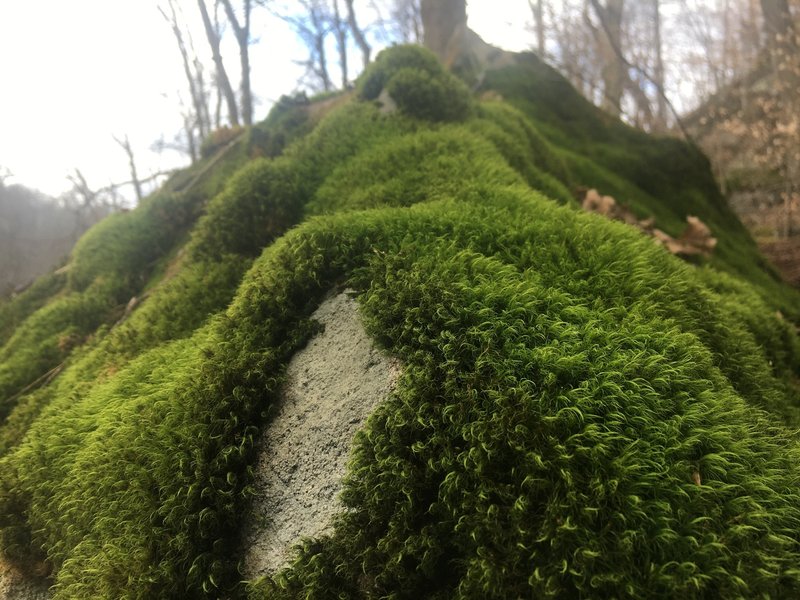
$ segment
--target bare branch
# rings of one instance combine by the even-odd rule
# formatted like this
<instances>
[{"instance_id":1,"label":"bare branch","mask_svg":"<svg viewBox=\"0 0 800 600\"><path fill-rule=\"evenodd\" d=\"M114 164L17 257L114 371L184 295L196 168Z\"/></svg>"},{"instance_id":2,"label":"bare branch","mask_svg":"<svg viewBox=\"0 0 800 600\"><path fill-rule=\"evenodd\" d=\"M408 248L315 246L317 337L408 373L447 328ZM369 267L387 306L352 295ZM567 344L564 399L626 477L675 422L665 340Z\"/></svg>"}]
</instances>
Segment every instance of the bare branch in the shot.
<instances>
[{"instance_id":1,"label":"bare branch","mask_svg":"<svg viewBox=\"0 0 800 600\"><path fill-rule=\"evenodd\" d=\"M138 176L135 163L134 154L127 135L126 133L124 140L122 140L112 135L113 139L121 146L128 156L130 172L131 172L131 182L133 185L137 203L141 201L143 197L141 185Z\"/></svg>"},{"instance_id":2,"label":"bare branch","mask_svg":"<svg viewBox=\"0 0 800 600\"><path fill-rule=\"evenodd\" d=\"M657 91L663 98L674 118L685 139L693 143L694 140L685 127L677 111L661 85L648 73L642 68L633 64L625 58L619 45L612 41L611 46L619 59L627 68L635 70L653 84ZM598 0L589 0L598 15L601 25L610 40L612 39L606 20L603 18L604 12L600 6Z\"/></svg>"}]
</instances>

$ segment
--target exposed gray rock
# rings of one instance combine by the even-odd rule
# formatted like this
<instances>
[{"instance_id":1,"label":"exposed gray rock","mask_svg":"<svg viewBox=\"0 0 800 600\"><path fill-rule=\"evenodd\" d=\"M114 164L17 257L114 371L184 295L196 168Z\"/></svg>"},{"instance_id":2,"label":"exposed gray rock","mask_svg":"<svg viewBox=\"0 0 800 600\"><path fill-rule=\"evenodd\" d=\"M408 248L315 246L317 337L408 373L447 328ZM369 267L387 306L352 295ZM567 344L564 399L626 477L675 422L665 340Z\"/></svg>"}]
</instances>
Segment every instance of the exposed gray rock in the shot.
<instances>
[{"instance_id":1,"label":"exposed gray rock","mask_svg":"<svg viewBox=\"0 0 800 600\"><path fill-rule=\"evenodd\" d=\"M250 580L275 571L285 564L288 551L303 537L317 537L330 526L332 516L341 510L338 497L354 434L377 405L387 397L395 385L401 370L399 362L378 350L363 328L356 301L345 293L340 293L322 303L312 317L324 324L325 330L313 338L306 347L294 356L287 368L287 380L277 412L261 436L255 471L256 495L243 532L244 576Z\"/></svg>"}]
</instances>

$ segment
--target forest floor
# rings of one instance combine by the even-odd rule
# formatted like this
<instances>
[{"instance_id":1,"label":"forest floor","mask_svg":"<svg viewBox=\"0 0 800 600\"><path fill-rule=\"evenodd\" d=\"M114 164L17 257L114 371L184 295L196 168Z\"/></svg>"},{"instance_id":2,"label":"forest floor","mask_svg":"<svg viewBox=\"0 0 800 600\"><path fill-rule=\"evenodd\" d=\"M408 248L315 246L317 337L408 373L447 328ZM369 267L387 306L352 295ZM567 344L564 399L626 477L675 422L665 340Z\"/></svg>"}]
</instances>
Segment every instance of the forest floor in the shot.
<instances>
[{"instance_id":1,"label":"forest floor","mask_svg":"<svg viewBox=\"0 0 800 600\"><path fill-rule=\"evenodd\" d=\"M787 282L795 287L800 288L800 234L789 238L778 238L768 237L756 238L760 250L778 270Z\"/></svg>"},{"instance_id":2,"label":"forest floor","mask_svg":"<svg viewBox=\"0 0 800 600\"><path fill-rule=\"evenodd\" d=\"M796 201L793 210L787 211L784 204L769 205L752 201L745 201L733 198L731 204L756 241L762 254L771 262L787 282L796 288L800 288L800 213ZM791 221L788 228L786 220Z\"/></svg>"}]
</instances>

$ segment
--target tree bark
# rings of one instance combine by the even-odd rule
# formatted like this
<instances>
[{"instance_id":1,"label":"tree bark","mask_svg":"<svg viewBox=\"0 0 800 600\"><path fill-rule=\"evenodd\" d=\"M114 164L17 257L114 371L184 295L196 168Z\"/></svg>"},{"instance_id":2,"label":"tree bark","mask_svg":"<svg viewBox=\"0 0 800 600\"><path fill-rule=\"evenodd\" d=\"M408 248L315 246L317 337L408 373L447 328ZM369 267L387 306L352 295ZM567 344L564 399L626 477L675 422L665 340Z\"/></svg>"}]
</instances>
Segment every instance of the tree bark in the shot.
<instances>
[{"instance_id":1,"label":"tree bark","mask_svg":"<svg viewBox=\"0 0 800 600\"><path fill-rule=\"evenodd\" d=\"M359 27L357 23L355 12L353 4L355 0L346 0L348 15L348 22L351 33L362 54L363 67L366 68L370 61L371 55L371 48L367 42L363 32Z\"/></svg>"},{"instance_id":2,"label":"tree bark","mask_svg":"<svg viewBox=\"0 0 800 600\"><path fill-rule=\"evenodd\" d=\"M319 7L315 3L310 13L310 17L312 26L314 50L317 58L317 74L321 81L325 92L330 91L333 87L328 71L325 44L325 19Z\"/></svg>"},{"instance_id":3,"label":"tree bark","mask_svg":"<svg viewBox=\"0 0 800 600\"><path fill-rule=\"evenodd\" d=\"M452 57L448 57L448 44L459 29L467 27L466 0L421 0L421 14L423 26L423 34L424 46L432 51L443 62L448 63Z\"/></svg>"},{"instance_id":4,"label":"tree bark","mask_svg":"<svg viewBox=\"0 0 800 600\"><path fill-rule=\"evenodd\" d=\"M621 57L621 37L624 0L607 0L605 6L601 6L598 0L590 0L596 15L603 25L604 34L601 38L600 50L603 60L602 77L604 85L604 94L602 106L606 111L619 118L621 114L621 101L625 80L625 66Z\"/></svg>"},{"instance_id":5,"label":"tree bark","mask_svg":"<svg viewBox=\"0 0 800 600\"><path fill-rule=\"evenodd\" d=\"M652 0L653 6L653 14L654 20L653 25L654 31L655 71L654 73L655 83L660 90L665 90L665 72L663 60L661 30L660 0ZM657 100L656 124L661 130L666 129L667 121L667 106L665 98L662 93L657 93Z\"/></svg>"},{"instance_id":6,"label":"tree bark","mask_svg":"<svg viewBox=\"0 0 800 600\"><path fill-rule=\"evenodd\" d=\"M788 0L760 0L764 21L764 27L768 44L789 40L793 40L793 26L788 4Z\"/></svg>"},{"instance_id":7,"label":"tree bark","mask_svg":"<svg viewBox=\"0 0 800 600\"><path fill-rule=\"evenodd\" d=\"M338 0L333 0L334 14L334 31L336 38L341 73L342 89L346 89L349 83L348 74L347 45L347 28L341 16Z\"/></svg>"},{"instance_id":8,"label":"tree bark","mask_svg":"<svg viewBox=\"0 0 800 600\"><path fill-rule=\"evenodd\" d=\"M773 113L774 129L771 133L771 144L777 151L781 174L785 181L785 188L782 193L786 215L785 236L791 235L791 201L800 188L800 135L797 131L797 116L800 112L800 98L797 93L800 86L800 50L787 0L761 0L766 39L765 50L771 65L776 84L772 94L779 99L779 104L774 108L765 110L768 114Z\"/></svg>"},{"instance_id":9,"label":"tree bark","mask_svg":"<svg viewBox=\"0 0 800 600\"><path fill-rule=\"evenodd\" d=\"M137 204L141 201L143 197L142 190L135 163L134 154L130 144L128 137L126 133L124 140L121 140L115 136L112 136L115 141L122 147L128 157L131 176L131 182L134 188L134 191L136 196Z\"/></svg>"},{"instance_id":10,"label":"tree bark","mask_svg":"<svg viewBox=\"0 0 800 600\"><path fill-rule=\"evenodd\" d=\"M193 65L188 52L178 20L173 0L169 0L170 16L168 17L161 7L157 7L164 18L170 25L182 58L184 73L186 77L195 114L196 122L201 137L205 137L208 133L210 128L208 121L208 110L205 104L205 92L203 88L202 77L197 69L198 63L195 57L194 64L196 69L193 73Z\"/></svg>"},{"instance_id":11,"label":"tree bark","mask_svg":"<svg viewBox=\"0 0 800 600\"><path fill-rule=\"evenodd\" d=\"M529 5L535 21L537 44L537 53L542 59L545 55L545 39L544 16L544 4L543 0L529 0Z\"/></svg>"},{"instance_id":12,"label":"tree bark","mask_svg":"<svg viewBox=\"0 0 800 600\"><path fill-rule=\"evenodd\" d=\"M219 89L225 99L227 104L229 120L231 125L235 126L239 126L239 118L237 105L235 96L225 69L220 51L220 39L218 33L214 28L212 24L205 4L205 0L198 0L198 4L203 22L207 38L212 51L212 55L216 70L216 81Z\"/></svg>"},{"instance_id":13,"label":"tree bark","mask_svg":"<svg viewBox=\"0 0 800 600\"><path fill-rule=\"evenodd\" d=\"M233 29L239 48L241 71L241 114L245 126L252 126L252 95L250 81L250 68L249 55L251 0L244 0L243 5L244 12L242 25L238 20L230 0L222 0L227 17Z\"/></svg>"}]
</instances>

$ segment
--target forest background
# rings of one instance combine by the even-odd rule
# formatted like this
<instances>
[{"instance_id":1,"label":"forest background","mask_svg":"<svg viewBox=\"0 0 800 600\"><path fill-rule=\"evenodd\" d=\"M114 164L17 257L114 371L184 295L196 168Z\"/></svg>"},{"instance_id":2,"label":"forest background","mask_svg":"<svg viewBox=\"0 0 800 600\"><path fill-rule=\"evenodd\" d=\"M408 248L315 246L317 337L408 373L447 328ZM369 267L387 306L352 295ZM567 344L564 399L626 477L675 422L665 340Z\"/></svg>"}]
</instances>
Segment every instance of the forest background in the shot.
<instances>
[{"instance_id":1,"label":"forest background","mask_svg":"<svg viewBox=\"0 0 800 600\"><path fill-rule=\"evenodd\" d=\"M381 48L398 43L423 42L422 10L452 11L463 2L446 0L162 0L109 7L88 0L65 8L61 2L35 9L49 18L31 22L30 15L12 13L11 2L0 8L0 23L18 23L17 36L4 36L8 89L24 90L5 94L0 113L5 131L20 127L26 142L5 134L0 146L0 295L9 295L64 258L83 231L110 212L128 209L176 170L262 118L276 102L305 102L312 97L346 89ZM613 116L651 133L689 137L709 153L718 181L748 225L764 244L778 243L780 255L793 252L779 243L796 238L800 184L800 110L798 106L800 6L796 0L505 0L493 3L473 0L466 6L470 26L492 44L512 50L531 49L560 71L587 98ZM58 74L58 53L74 46L83 52ZM141 110L129 110L100 92L109 89L140 104ZM93 109L98 117L82 116L69 102ZM50 94L41 91L25 79L50 85ZM63 160L82 160L66 174ZM88 134L94 124L104 141ZM102 110L92 106L92 97L103 101Z\"/></svg>"}]
</instances>

